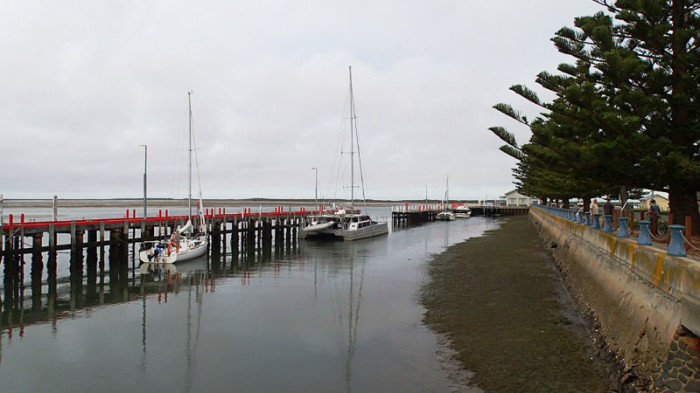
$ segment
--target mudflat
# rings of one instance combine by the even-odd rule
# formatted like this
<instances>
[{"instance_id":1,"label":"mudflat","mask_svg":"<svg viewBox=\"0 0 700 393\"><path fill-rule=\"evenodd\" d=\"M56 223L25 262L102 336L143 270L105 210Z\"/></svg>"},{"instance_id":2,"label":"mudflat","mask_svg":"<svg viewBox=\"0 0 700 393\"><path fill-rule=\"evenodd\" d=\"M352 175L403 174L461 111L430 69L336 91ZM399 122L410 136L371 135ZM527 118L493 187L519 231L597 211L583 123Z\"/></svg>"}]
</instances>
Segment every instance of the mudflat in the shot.
<instances>
[{"instance_id":1,"label":"mudflat","mask_svg":"<svg viewBox=\"0 0 700 393\"><path fill-rule=\"evenodd\" d=\"M540 241L527 216L516 216L504 220L500 228L451 247L431 261L428 266L428 280L421 289L421 300L426 308L424 322L447 341L457 362L465 369L474 372L469 382L487 392L597 392L616 391L616 379L606 361L595 356L592 341L585 324L575 311L555 264Z\"/></svg>"}]
</instances>

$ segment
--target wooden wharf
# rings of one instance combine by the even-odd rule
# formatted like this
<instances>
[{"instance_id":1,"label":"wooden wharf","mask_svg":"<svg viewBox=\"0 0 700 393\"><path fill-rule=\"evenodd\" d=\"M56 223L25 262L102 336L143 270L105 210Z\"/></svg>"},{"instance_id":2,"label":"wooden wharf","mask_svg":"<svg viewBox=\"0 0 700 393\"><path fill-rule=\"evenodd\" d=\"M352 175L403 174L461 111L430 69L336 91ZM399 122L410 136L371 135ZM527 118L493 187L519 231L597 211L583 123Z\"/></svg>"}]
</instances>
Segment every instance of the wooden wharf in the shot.
<instances>
[{"instance_id":1,"label":"wooden wharf","mask_svg":"<svg viewBox=\"0 0 700 393\"><path fill-rule=\"evenodd\" d=\"M437 213L440 211L439 205L411 205L407 203L405 205L392 208L392 222L395 227L415 225L435 221ZM519 215L528 214L529 210L529 206L498 206L476 205L469 205L472 216L480 216L493 217Z\"/></svg>"},{"instance_id":2,"label":"wooden wharf","mask_svg":"<svg viewBox=\"0 0 700 393\"><path fill-rule=\"evenodd\" d=\"M190 217L186 215L169 216L167 211L159 211L159 216L137 217L134 208L132 217L127 209L125 218L115 218L25 222L22 215L19 222L14 222L11 214L8 223L2 225L0 250L5 257L11 254L27 254L41 252L94 247L109 245L117 239L125 243L135 243L167 237L180 225L184 225ZM205 219L211 238L212 247L222 246L222 239L231 234L230 244L232 249L243 249L255 244L270 241L274 238L281 240L295 235L299 227L305 224L309 216L320 212L301 207L295 211L284 210L280 205L270 212L253 212L251 208L244 208L241 213L227 214L224 210L206 209ZM59 244L59 234L67 234L70 238L69 242ZM32 238L32 245L25 245L25 238ZM44 235L48 235L48 242L44 241ZM84 240L87 232L87 242ZM222 247L226 247L225 240Z\"/></svg>"},{"instance_id":3,"label":"wooden wharf","mask_svg":"<svg viewBox=\"0 0 700 393\"><path fill-rule=\"evenodd\" d=\"M0 264L4 270L0 296L0 327L22 326L35 322L58 318L62 315L90 305L127 301L144 295L143 291L161 293L165 288L155 284L138 284L138 243L169 236L178 226L185 224L190 216L169 216L167 212L145 218L128 211L124 218L115 218L25 222L22 216L19 222L14 222L12 217L2 226L0 247ZM275 207L274 211L266 212L244 207L240 213L228 214L222 209L207 209L205 214L210 236L210 253L206 258L213 274L241 272L245 278L252 269L259 268L274 255L276 259L297 253L297 236L299 228L305 225L310 216L319 212L301 207L296 210ZM28 283L25 277L25 257L30 254L29 260ZM70 250L70 259L58 256L59 250ZM68 263L68 268L58 269L59 262ZM166 291L173 288L169 277ZM69 272L70 279L58 277ZM30 290L30 297L24 292Z\"/></svg>"},{"instance_id":4,"label":"wooden wharf","mask_svg":"<svg viewBox=\"0 0 700 393\"><path fill-rule=\"evenodd\" d=\"M504 216L523 215L528 214L530 206L496 206L478 205L476 206L469 206L473 216L482 216L493 217Z\"/></svg>"},{"instance_id":5,"label":"wooden wharf","mask_svg":"<svg viewBox=\"0 0 700 393\"><path fill-rule=\"evenodd\" d=\"M397 227L408 226L422 224L422 223L435 221L439 208L435 205L417 205L417 206L406 203L404 206L392 207L392 226Z\"/></svg>"}]
</instances>

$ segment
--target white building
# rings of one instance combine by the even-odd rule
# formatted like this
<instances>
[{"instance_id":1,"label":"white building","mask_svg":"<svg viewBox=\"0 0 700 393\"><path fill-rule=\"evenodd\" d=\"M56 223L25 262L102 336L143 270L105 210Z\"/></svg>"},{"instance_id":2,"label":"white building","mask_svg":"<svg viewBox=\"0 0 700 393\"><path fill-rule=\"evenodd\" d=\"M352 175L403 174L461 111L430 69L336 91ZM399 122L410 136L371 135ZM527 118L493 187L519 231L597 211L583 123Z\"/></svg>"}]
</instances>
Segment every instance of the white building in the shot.
<instances>
[{"instance_id":1,"label":"white building","mask_svg":"<svg viewBox=\"0 0 700 393\"><path fill-rule=\"evenodd\" d=\"M539 199L534 197L526 196L521 194L516 190L508 191L504 196L500 197L506 201L506 206L531 206L532 204L539 203Z\"/></svg>"}]
</instances>

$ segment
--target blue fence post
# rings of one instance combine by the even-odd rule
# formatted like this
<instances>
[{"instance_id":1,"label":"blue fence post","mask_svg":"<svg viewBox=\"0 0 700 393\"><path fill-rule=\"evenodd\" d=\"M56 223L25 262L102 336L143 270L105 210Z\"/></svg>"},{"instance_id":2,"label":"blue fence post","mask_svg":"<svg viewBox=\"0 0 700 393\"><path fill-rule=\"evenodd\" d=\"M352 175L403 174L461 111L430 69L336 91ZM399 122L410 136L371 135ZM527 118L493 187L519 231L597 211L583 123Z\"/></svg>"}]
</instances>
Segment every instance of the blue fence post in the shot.
<instances>
[{"instance_id":1,"label":"blue fence post","mask_svg":"<svg viewBox=\"0 0 700 393\"><path fill-rule=\"evenodd\" d=\"M571 210L569 210L569 219L574 222L578 221L577 220L577 216L575 211Z\"/></svg>"},{"instance_id":2,"label":"blue fence post","mask_svg":"<svg viewBox=\"0 0 700 393\"><path fill-rule=\"evenodd\" d=\"M679 256L683 257L687 255L685 249L683 242L682 235L682 231L686 228L682 225L669 225L668 227L670 231L670 241L667 252L669 256Z\"/></svg>"},{"instance_id":3,"label":"blue fence post","mask_svg":"<svg viewBox=\"0 0 700 393\"><path fill-rule=\"evenodd\" d=\"M650 237L649 226L651 222L647 220L641 220L639 221L640 231L639 236L637 242L638 245L652 245Z\"/></svg>"},{"instance_id":4,"label":"blue fence post","mask_svg":"<svg viewBox=\"0 0 700 393\"><path fill-rule=\"evenodd\" d=\"M603 231L609 233L613 232L612 223L613 216L611 215L604 215L604 222Z\"/></svg>"},{"instance_id":5,"label":"blue fence post","mask_svg":"<svg viewBox=\"0 0 700 393\"><path fill-rule=\"evenodd\" d=\"M594 215L593 213L593 229L600 229L600 215L599 213L595 213Z\"/></svg>"},{"instance_id":6,"label":"blue fence post","mask_svg":"<svg viewBox=\"0 0 700 393\"><path fill-rule=\"evenodd\" d=\"M587 226L591 226L591 213L589 212L585 212L585 225Z\"/></svg>"},{"instance_id":7,"label":"blue fence post","mask_svg":"<svg viewBox=\"0 0 700 393\"><path fill-rule=\"evenodd\" d=\"M618 218L619 226L617 236L621 238L629 238L629 234L628 225L627 223L628 219L627 217L620 217Z\"/></svg>"}]
</instances>

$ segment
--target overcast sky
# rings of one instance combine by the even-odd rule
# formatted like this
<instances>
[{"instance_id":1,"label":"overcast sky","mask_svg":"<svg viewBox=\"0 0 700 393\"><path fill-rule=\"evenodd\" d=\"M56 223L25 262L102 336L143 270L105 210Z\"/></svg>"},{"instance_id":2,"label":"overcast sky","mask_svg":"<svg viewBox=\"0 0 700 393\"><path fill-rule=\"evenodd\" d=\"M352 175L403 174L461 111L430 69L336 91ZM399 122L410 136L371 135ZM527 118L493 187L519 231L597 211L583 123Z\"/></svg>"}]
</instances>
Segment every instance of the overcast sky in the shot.
<instances>
[{"instance_id":1,"label":"overcast sky","mask_svg":"<svg viewBox=\"0 0 700 393\"><path fill-rule=\"evenodd\" d=\"M541 92L534 80L538 71L554 71L559 63L573 61L559 54L549 40L560 27L573 25L575 16L590 15L602 9L591 0L452 0L361 0L341 2L329 0L74 1L26 0L0 2L0 134L0 193L6 198L98 198L143 197L144 144L148 145L148 194L152 197L187 197L187 90L191 90L199 168L204 198L314 198L316 166L320 198L347 196L349 179L337 179L340 152L350 149L340 131L347 115L348 65L352 69L366 197L374 199L424 199L442 199L448 174L450 199L478 199L497 197L514 188L512 174L515 161L497 149L502 143L487 127L503 125L525 144L530 131L491 108L499 101L512 104L533 118L539 111L507 89L513 84L524 84Z\"/></svg>"}]
</instances>

